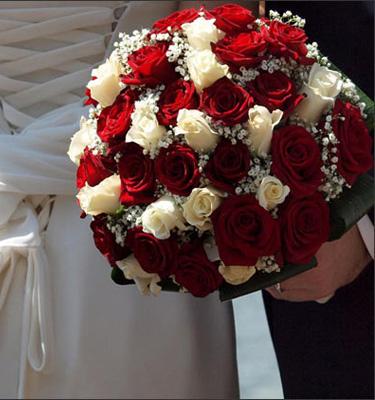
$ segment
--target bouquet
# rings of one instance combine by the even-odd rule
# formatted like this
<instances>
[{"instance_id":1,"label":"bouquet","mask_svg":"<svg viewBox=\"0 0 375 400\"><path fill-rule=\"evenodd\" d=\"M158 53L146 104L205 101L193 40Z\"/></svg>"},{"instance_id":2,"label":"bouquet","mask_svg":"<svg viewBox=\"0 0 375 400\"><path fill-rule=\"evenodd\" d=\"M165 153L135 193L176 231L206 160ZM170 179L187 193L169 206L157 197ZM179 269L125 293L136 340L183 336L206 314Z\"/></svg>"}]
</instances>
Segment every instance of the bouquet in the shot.
<instances>
[{"instance_id":1,"label":"bouquet","mask_svg":"<svg viewBox=\"0 0 375 400\"><path fill-rule=\"evenodd\" d=\"M229 4L209 10L204 8L179 11L155 23L151 29L136 30L131 34L120 34L109 59L93 71L86 93L90 107L88 118L82 117L79 131L73 136L68 154L77 165L77 197L83 217L90 216L95 245L112 267L112 279L119 284L135 284L143 294L158 294L162 289L186 292L202 297L218 290L222 300L230 299L276 283L317 265L314 256L323 243L339 237L365 214L372 205L372 180L365 173L372 167L371 138L373 103L319 52L317 43L309 44L303 28L306 21L288 11L282 15L271 11L269 17L256 19L250 11L237 5Z\"/></svg>"}]
</instances>

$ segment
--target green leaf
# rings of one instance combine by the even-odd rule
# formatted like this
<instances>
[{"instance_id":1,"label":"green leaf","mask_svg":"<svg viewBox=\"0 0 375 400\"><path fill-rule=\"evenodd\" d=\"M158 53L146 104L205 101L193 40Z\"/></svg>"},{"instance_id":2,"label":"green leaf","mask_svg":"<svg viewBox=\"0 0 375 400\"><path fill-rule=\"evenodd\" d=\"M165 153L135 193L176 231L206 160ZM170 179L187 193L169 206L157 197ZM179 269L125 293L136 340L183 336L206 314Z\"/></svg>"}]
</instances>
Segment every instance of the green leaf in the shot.
<instances>
[{"instance_id":1,"label":"green leaf","mask_svg":"<svg viewBox=\"0 0 375 400\"><path fill-rule=\"evenodd\" d=\"M246 283L239 285L232 285L225 283L219 290L220 300L225 301L233 299L268 287L276 284L308 270L316 266L317 262L314 256L310 263L303 265L285 265L280 272L266 273L258 272Z\"/></svg>"},{"instance_id":2,"label":"green leaf","mask_svg":"<svg viewBox=\"0 0 375 400\"><path fill-rule=\"evenodd\" d=\"M126 279L121 269L117 267L113 267L111 273L111 278L115 283L119 285L123 285L134 284L134 281Z\"/></svg>"},{"instance_id":3,"label":"green leaf","mask_svg":"<svg viewBox=\"0 0 375 400\"><path fill-rule=\"evenodd\" d=\"M241 285L230 285L226 283L219 289L220 300L223 301L230 300L265 288L290 278L298 274L308 270L316 266L317 264L314 257L309 264L303 265L287 265L282 268L280 272L270 273L271 274L258 272L247 282ZM112 270L111 277L114 282L120 285L134 285L134 280L127 280L124 276L122 271L118 268L113 268ZM180 292L180 287L174 283L172 279L169 278L162 281L160 285L163 291L174 292Z\"/></svg>"},{"instance_id":4,"label":"green leaf","mask_svg":"<svg viewBox=\"0 0 375 400\"><path fill-rule=\"evenodd\" d=\"M166 279L161 282L160 281L160 286L161 286L163 291L178 292L180 291L180 286L175 283L174 283L172 279L168 278L169 279Z\"/></svg>"},{"instance_id":5,"label":"green leaf","mask_svg":"<svg viewBox=\"0 0 375 400\"><path fill-rule=\"evenodd\" d=\"M118 209L114 212L116 213L114 214L116 218L121 218L125 212L126 211L126 207L124 205L120 205Z\"/></svg>"},{"instance_id":6,"label":"green leaf","mask_svg":"<svg viewBox=\"0 0 375 400\"><path fill-rule=\"evenodd\" d=\"M372 176L365 174L360 176L351 188L345 188L341 196L330 203L330 220L331 228L329 240L337 240L347 231L353 226L373 207L374 197L374 181Z\"/></svg>"},{"instance_id":7,"label":"green leaf","mask_svg":"<svg viewBox=\"0 0 375 400\"><path fill-rule=\"evenodd\" d=\"M121 269L117 267L113 267L111 273L111 278L116 284L123 285L133 285L136 283L132 280L126 279ZM168 278L163 280L159 284L162 288L163 291L179 292L180 288L177 284L174 283L172 279Z\"/></svg>"},{"instance_id":8,"label":"green leaf","mask_svg":"<svg viewBox=\"0 0 375 400\"><path fill-rule=\"evenodd\" d=\"M366 105L364 112L368 115L365 121L370 133L374 131L374 123L375 105L373 101L358 87L357 86L357 90L359 97L360 95L360 101L365 103Z\"/></svg>"}]
</instances>

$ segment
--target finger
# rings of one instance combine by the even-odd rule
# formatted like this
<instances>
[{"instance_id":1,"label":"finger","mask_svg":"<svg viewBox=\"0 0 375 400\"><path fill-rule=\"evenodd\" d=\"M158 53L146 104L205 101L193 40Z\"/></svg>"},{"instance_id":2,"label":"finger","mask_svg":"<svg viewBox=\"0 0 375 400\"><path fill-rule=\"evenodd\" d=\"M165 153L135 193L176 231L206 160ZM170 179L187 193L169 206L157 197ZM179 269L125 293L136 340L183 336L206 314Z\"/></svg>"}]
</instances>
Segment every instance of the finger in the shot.
<instances>
[{"instance_id":1,"label":"finger","mask_svg":"<svg viewBox=\"0 0 375 400\"><path fill-rule=\"evenodd\" d=\"M277 300L294 301L292 302L299 301L307 301L305 300L304 300L306 296L306 291L302 290L295 289L289 290L285 290L283 286L281 291L278 290L273 286L266 288L266 290L271 296Z\"/></svg>"},{"instance_id":2,"label":"finger","mask_svg":"<svg viewBox=\"0 0 375 400\"><path fill-rule=\"evenodd\" d=\"M316 302L320 304L324 304L328 302L330 299L334 297L335 293L333 293L327 296L323 297L322 297L316 300Z\"/></svg>"},{"instance_id":3,"label":"finger","mask_svg":"<svg viewBox=\"0 0 375 400\"><path fill-rule=\"evenodd\" d=\"M265 290L269 293L277 300L281 300L293 302L300 302L317 301L317 299L324 299L330 296L333 297L332 293L329 294L313 290L299 289L289 289L285 290L284 287L281 293L277 291L274 287L270 287Z\"/></svg>"},{"instance_id":4,"label":"finger","mask_svg":"<svg viewBox=\"0 0 375 400\"><path fill-rule=\"evenodd\" d=\"M303 290L307 290L311 289L311 283L318 284L322 277L321 273L317 265L317 267L311 269L307 271L301 273L297 275L282 282L282 287L285 291L288 290L296 290L298 289Z\"/></svg>"},{"instance_id":5,"label":"finger","mask_svg":"<svg viewBox=\"0 0 375 400\"><path fill-rule=\"evenodd\" d=\"M272 286L265 289L272 297L278 300L281 300L282 298L282 293L281 293L277 290L276 290L274 286Z\"/></svg>"}]
</instances>

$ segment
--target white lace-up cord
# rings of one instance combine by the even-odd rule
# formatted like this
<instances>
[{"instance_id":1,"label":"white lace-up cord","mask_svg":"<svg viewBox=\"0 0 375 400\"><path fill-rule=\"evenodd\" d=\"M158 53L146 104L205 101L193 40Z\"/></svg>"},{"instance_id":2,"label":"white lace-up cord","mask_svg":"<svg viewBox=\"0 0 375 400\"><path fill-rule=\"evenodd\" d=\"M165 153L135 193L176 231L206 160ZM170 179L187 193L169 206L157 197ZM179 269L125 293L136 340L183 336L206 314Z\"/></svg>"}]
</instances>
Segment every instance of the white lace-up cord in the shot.
<instances>
[{"instance_id":1,"label":"white lace-up cord","mask_svg":"<svg viewBox=\"0 0 375 400\"><path fill-rule=\"evenodd\" d=\"M47 112L55 108L79 101L83 96L84 86L89 79L93 66L102 61L108 39L119 16L118 10L127 6L121 1L103 1L101 5L90 4L95 2L88 2L86 7L60 7L52 5L45 7L35 7L16 9L0 9L0 100L5 118L9 124L19 130L26 127L43 113L39 112L41 104ZM48 43L43 47L38 47L39 41Z\"/></svg>"}]
</instances>

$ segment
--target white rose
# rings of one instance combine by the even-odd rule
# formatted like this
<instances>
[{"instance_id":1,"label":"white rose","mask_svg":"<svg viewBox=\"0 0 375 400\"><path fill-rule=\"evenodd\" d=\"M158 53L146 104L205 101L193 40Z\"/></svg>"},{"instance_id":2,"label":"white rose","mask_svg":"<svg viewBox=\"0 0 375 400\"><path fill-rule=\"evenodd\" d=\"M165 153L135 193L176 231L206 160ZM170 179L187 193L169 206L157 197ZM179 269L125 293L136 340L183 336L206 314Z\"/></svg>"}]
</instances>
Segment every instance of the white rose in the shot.
<instances>
[{"instance_id":1,"label":"white rose","mask_svg":"<svg viewBox=\"0 0 375 400\"><path fill-rule=\"evenodd\" d=\"M198 92L200 92L205 88L210 86L219 79L227 75L229 68L227 65L220 64L217 59L214 53L210 50L206 49L207 50L195 50L191 52L187 58L187 65L190 76Z\"/></svg>"},{"instance_id":2,"label":"white rose","mask_svg":"<svg viewBox=\"0 0 375 400\"><path fill-rule=\"evenodd\" d=\"M208 187L204 188L197 188L193 189L187 201L182 205L183 211L183 215L189 224L195 226L199 229L203 231L210 229L212 225L210 218L211 214L219 207L223 194L212 187Z\"/></svg>"},{"instance_id":3,"label":"white rose","mask_svg":"<svg viewBox=\"0 0 375 400\"><path fill-rule=\"evenodd\" d=\"M218 133L211 129L207 121L204 117L204 113L198 110L181 109L178 114L177 121L177 127L175 130L176 135L185 135L185 138L188 144L195 150L203 153L212 150L216 145L219 139Z\"/></svg>"},{"instance_id":4,"label":"white rose","mask_svg":"<svg viewBox=\"0 0 375 400\"><path fill-rule=\"evenodd\" d=\"M256 268L253 266L226 266L222 264L219 267L219 272L223 277L226 282L232 285L239 285L248 281L256 272Z\"/></svg>"},{"instance_id":5,"label":"white rose","mask_svg":"<svg viewBox=\"0 0 375 400\"><path fill-rule=\"evenodd\" d=\"M334 105L335 99L342 89L343 81L340 73L329 69L316 63L312 67L309 76L308 83L303 85L301 92L306 95L305 99L297 106L295 112L303 121L310 123L317 123L321 117L321 115Z\"/></svg>"},{"instance_id":6,"label":"white rose","mask_svg":"<svg viewBox=\"0 0 375 400\"><path fill-rule=\"evenodd\" d=\"M98 185L92 187L87 184L80 190L76 197L78 198L81 207L85 212L87 214L95 216L102 213L106 213L110 214L115 212L120 205L119 199L121 191L121 183L119 175L113 175L101 181Z\"/></svg>"},{"instance_id":7,"label":"white rose","mask_svg":"<svg viewBox=\"0 0 375 400\"><path fill-rule=\"evenodd\" d=\"M283 185L281 181L275 177L271 176L265 176L262 180L257 192L256 196L258 200L260 205L264 208L268 210L272 209L279 204L283 203L290 191L289 186Z\"/></svg>"},{"instance_id":8,"label":"white rose","mask_svg":"<svg viewBox=\"0 0 375 400\"><path fill-rule=\"evenodd\" d=\"M134 280L138 289L142 294L147 295L151 292L152 294L157 295L161 292L161 287L157 283L161 280L158 274L153 273L149 273L143 270L133 253L127 258L116 263L119 268L123 271L125 278L130 280Z\"/></svg>"},{"instance_id":9,"label":"white rose","mask_svg":"<svg viewBox=\"0 0 375 400\"><path fill-rule=\"evenodd\" d=\"M135 109L131 117L132 121L132 125L126 135L126 142L134 142L149 151L154 151L157 147L160 140L166 133L166 128L158 123L157 118L150 105L144 101L138 101L135 105Z\"/></svg>"},{"instance_id":10,"label":"white rose","mask_svg":"<svg viewBox=\"0 0 375 400\"><path fill-rule=\"evenodd\" d=\"M215 19L208 20L202 17L199 17L190 23L186 23L182 25L183 32L186 34L189 44L195 49L202 50L207 49L211 50L211 43L215 43L224 37L225 33L218 29L215 25Z\"/></svg>"},{"instance_id":11,"label":"white rose","mask_svg":"<svg viewBox=\"0 0 375 400\"><path fill-rule=\"evenodd\" d=\"M157 238L162 240L170 237L170 231L176 227L181 230L185 229L184 221L182 213L175 202L172 197L165 195L160 198L156 201L148 206L140 218L144 232L153 234Z\"/></svg>"},{"instance_id":12,"label":"white rose","mask_svg":"<svg viewBox=\"0 0 375 400\"><path fill-rule=\"evenodd\" d=\"M122 88L120 79L121 69L121 65L115 53L113 52L110 57L105 63L92 71L92 76L96 77L96 79L89 82L87 86L90 91L91 97L97 101L103 108L112 105Z\"/></svg>"},{"instance_id":13,"label":"white rose","mask_svg":"<svg viewBox=\"0 0 375 400\"><path fill-rule=\"evenodd\" d=\"M249 118L248 123L248 127L249 137L251 141L252 146L258 156L266 156L269 152L271 147L271 143L273 131L274 127L281 121L283 115L282 111L278 109L271 112L269 112L267 108L263 106L256 105L249 110L248 114Z\"/></svg>"},{"instance_id":14,"label":"white rose","mask_svg":"<svg viewBox=\"0 0 375 400\"><path fill-rule=\"evenodd\" d=\"M94 143L94 142L98 137L96 131L96 123L87 121L84 117L81 117L80 124L80 130L75 133L71 139L70 147L67 153L70 159L77 165L79 165L81 157L84 151L85 147L86 147Z\"/></svg>"}]
</instances>

